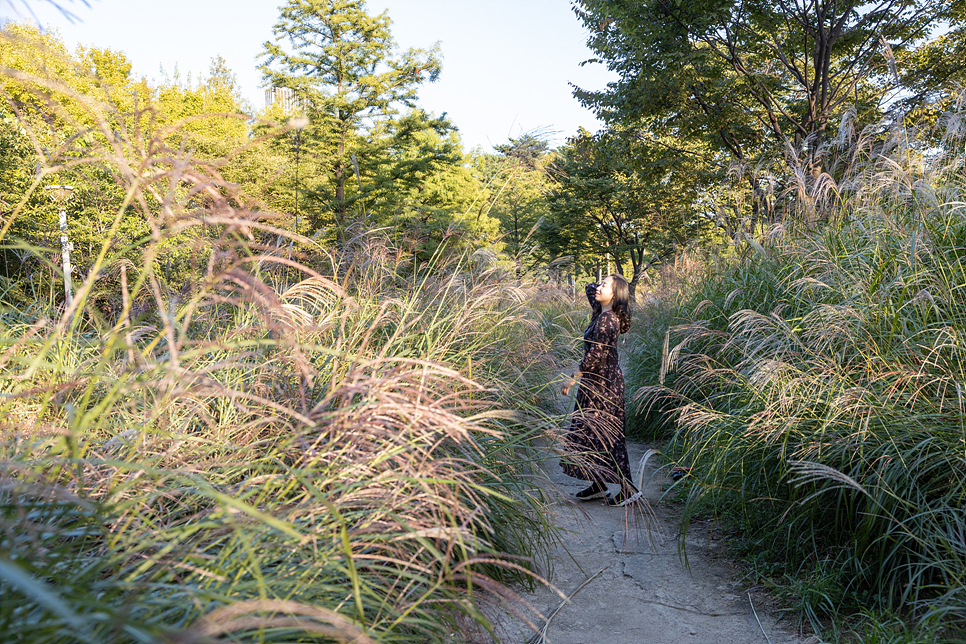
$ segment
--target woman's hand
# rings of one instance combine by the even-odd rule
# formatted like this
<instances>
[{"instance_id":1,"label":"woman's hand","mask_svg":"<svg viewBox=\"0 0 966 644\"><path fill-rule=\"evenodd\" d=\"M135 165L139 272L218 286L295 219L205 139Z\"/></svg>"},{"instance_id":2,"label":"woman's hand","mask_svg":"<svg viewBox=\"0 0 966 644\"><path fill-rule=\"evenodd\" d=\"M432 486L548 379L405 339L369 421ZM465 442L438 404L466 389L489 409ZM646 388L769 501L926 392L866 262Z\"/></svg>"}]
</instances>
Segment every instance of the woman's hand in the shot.
<instances>
[{"instance_id":1,"label":"woman's hand","mask_svg":"<svg viewBox=\"0 0 966 644\"><path fill-rule=\"evenodd\" d=\"M572 387L576 385L576 383L580 376L580 372L578 371L573 374L573 376L567 379L561 389L561 393L565 396L569 396L570 391Z\"/></svg>"}]
</instances>

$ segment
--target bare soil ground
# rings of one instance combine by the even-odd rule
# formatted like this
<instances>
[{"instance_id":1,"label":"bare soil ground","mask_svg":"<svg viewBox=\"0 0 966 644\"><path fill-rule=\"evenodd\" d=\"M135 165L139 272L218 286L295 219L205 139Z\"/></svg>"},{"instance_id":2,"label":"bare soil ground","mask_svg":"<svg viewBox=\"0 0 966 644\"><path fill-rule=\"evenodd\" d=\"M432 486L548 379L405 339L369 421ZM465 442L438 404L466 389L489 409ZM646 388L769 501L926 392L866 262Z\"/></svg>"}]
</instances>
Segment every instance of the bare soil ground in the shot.
<instances>
[{"instance_id":1,"label":"bare soil ground","mask_svg":"<svg viewBox=\"0 0 966 644\"><path fill-rule=\"evenodd\" d=\"M695 526L685 539L686 565L679 550L678 518L673 508L657 505L665 485L657 458L649 459L645 475L645 496L651 503L631 508L608 507L601 501L578 503L571 498L587 484L562 474L556 458L548 457L544 464L552 489L546 491L553 500L550 509L558 526L565 531L564 543L552 554L552 570L545 571L552 584L569 598L565 603L551 588L541 587L531 593L521 592L521 596L544 617L550 617L543 640L508 610L500 610L496 620L501 641L509 643L592 644L807 644L818 640L795 633L793 616L783 620L769 610L769 597L746 591L736 571L724 555L725 543L706 525ZM633 472L648 446L630 443L628 447ZM532 620L542 627L544 622L530 613Z\"/></svg>"}]
</instances>

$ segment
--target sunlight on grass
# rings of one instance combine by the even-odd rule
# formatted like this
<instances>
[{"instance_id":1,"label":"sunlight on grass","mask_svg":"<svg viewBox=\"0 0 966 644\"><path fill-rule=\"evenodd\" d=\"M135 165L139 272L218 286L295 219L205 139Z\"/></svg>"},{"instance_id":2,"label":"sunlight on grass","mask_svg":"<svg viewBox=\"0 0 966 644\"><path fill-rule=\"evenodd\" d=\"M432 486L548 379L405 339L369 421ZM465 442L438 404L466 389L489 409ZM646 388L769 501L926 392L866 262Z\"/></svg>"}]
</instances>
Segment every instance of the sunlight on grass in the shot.
<instances>
[{"instance_id":1,"label":"sunlight on grass","mask_svg":"<svg viewBox=\"0 0 966 644\"><path fill-rule=\"evenodd\" d=\"M666 337L660 373L642 377L636 400L672 412L677 424L669 449L682 464L692 467L685 517L711 509L747 530L745 550L754 560L773 567L764 578L786 575L797 586L798 608L818 629L826 618L862 608L885 613L906 608L927 628L961 625L966 615L966 517L963 506L966 483L966 409L964 405L966 312L964 301L966 232L963 197L965 186L961 104L947 119L948 130L939 147L926 147L902 124L861 133L828 155L848 162L817 181L798 185L798 222L789 221L768 245L748 249L748 256L713 264L699 282L686 288ZM656 336L637 352L652 356L659 346Z\"/></svg>"},{"instance_id":2,"label":"sunlight on grass","mask_svg":"<svg viewBox=\"0 0 966 644\"><path fill-rule=\"evenodd\" d=\"M197 159L177 141L176 126L156 128L150 106L127 113L46 79L19 74L21 86L63 117L75 114L75 133L29 131L44 159L31 191L70 170L94 164L116 176L127 197L113 221L134 208L148 224L149 235L132 248L114 249L109 230L94 266L81 280L71 309L62 312L49 300L24 309L7 299L0 323L0 594L0 628L26 642L195 641L214 636L233 641L448 641L450 632L485 632L492 627L481 607L515 596L506 584L540 582L538 563L557 536L546 518L530 439L555 421L539 409L557 361L553 327L535 307L554 308L554 297L524 283L510 283L483 257L446 252L445 244L427 266L417 266L381 232L360 226L337 253L279 227L277 215L250 210L212 164ZM183 250L174 272L191 278L176 282L165 254L174 243ZM118 295L122 310L103 309L96 293ZM56 265L48 265L48 284L56 284Z\"/></svg>"}]
</instances>

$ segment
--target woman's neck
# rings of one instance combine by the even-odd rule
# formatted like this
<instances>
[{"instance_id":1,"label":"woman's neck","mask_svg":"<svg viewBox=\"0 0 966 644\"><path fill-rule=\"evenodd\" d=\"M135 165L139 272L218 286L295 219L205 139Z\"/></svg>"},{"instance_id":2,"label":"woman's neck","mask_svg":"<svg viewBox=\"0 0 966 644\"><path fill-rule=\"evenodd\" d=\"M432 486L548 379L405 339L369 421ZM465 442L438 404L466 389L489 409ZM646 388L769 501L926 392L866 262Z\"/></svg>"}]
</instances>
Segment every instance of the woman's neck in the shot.
<instances>
[{"instance_id":1,"label":"woman's neck","mask_svg":"<svg viewBox=\"0 0 966 644\"><path fill-rule=\"evenodd\" d=\"M602 309L601 311L602 313L612 311L613 302L612 304L612 302L605 305L602 305Z\"/></svg>"}]
</instances>

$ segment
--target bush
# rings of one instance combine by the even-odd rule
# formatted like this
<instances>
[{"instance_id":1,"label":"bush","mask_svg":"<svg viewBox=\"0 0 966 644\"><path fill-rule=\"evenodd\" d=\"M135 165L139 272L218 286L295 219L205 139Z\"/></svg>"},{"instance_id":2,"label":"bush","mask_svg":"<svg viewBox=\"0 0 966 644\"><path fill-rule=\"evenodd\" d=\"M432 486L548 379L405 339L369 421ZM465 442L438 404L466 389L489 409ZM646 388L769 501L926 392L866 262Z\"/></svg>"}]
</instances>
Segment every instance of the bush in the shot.
<instances>
[{"instance_id":1,"label":"bush","mask_svg":"<svg viewBox=\"0 0 966 644\"><path fill-rule=\"evenodd\" d=\"M772 573L822 581L799 599L815 623L845 606L876 611L907 610L921 619L955 629L966 621L966 540L966 459L964 455L966 356L961 345L966 329L964 252L966 235L961 198L964 187L962 140L953 129L941 150L920 151L908 143L908 132L894 131L892 140L853 149L855 162L839 175L839 185L829 190L830 177L804 193L809 200L802 208L824 205L825 221L787 225L779 242L750 250L752 260L723 263L709 271L679 310L685 322L672 328L664 356L665 386L644 386L637 394L647 403L671 404L678 419L670 450L692 470L687 513L710 507L744 527L747 551L765 553L780 565Z\"/></svg>"}]
</instances>

